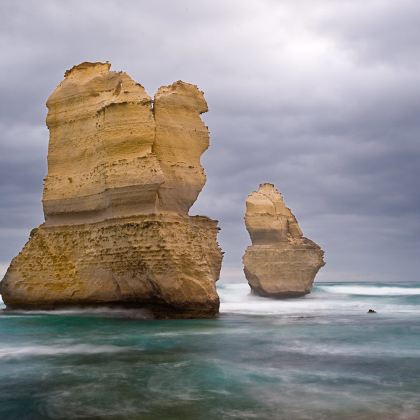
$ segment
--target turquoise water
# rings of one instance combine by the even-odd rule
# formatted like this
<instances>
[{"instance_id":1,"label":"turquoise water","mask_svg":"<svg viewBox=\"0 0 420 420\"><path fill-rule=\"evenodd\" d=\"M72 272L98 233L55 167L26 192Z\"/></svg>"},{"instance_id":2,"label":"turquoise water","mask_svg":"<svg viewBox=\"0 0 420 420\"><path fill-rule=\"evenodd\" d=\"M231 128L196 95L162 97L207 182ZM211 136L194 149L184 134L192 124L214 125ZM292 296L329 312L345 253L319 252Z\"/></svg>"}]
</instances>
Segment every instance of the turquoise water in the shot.
<instances>
[{"instance_id":1,"label":"turquoise water","mask_svg":"<svg viewBox=\"0 0 420 420\"><path fill-rule=\"evenodd\" d=\"M158 321L144 320L135 312L102 311L94 313L73 311L0 314L0 419L317 419L420 419L420 283L394 284L318 283L312 294L303 298L278 301L250 296L246 284L221 284L219 290L222 302L220 318L213 320L188 320ZM377 314L366 314L369 308L375 309Z\"/></svg>"}]
</instances>

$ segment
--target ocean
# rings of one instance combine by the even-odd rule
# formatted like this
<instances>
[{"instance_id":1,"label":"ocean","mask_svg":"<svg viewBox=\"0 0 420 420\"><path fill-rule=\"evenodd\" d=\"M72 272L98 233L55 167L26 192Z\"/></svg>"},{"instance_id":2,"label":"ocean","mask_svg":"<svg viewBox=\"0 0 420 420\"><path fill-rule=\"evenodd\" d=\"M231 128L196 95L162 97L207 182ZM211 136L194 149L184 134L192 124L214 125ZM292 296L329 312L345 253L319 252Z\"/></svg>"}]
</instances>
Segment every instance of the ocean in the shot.
<instances>
[{"instance_id":1,"label":"ocean","mask_svg":"<svg viewBox=\"0 0 420 420\"><path fill-rule=\"evenodd\" d=\"M272 300L251 295L247 284L224 284L220 281L221 313L216 320L146 320L136 311L90 311L20 312L0 314L0 419L149 419L203 420L210 419L335 419L364 419L368 420L420 419L420 283L318 283L307 297L285 300ZM373 308L377 313L366 313Z\"/></svg>"}]
</instances>

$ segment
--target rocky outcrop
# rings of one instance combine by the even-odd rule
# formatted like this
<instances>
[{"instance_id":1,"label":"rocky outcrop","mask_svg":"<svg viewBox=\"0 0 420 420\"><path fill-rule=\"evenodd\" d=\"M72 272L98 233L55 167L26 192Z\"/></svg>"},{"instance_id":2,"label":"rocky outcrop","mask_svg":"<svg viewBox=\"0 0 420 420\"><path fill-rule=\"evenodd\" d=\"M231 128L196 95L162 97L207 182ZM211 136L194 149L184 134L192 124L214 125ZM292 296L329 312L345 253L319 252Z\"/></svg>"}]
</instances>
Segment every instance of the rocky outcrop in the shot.
<instances>
[{"instance_id":1,"label":"rocky outcrop","mask_svg":"<svg viewBox=\"0 0 420 420\"><path fill-rule=\"evenodd\" d=\"M323 257L324 253L319 246L312 241L304 237L295 217L286 206L280 193L271 183L261 184L257 192L253 192L247 197L246 205L245 223L253 244L247 248L243 258L245 275L253 292L262 296L280 298L302 296L310 292L315 276L320 268L324 265Z\"/></svg>"},{"instance_id":2,"label":"rocky outcrop","mask_svg":"<svg viewBox=\"0 0 420 420\"><path fill-rule=\"evenodd\" d=\"M110 71L110 63L82 63L67 71L65 77L47 101L48 112L47 123L50 133L48 156L48 174L44 182L43 204L45 223L31 232L31 237L20 254L13 260L0 286L0 292L8 308L56 307L67 305L126 305L149 309L157 316L205 317L217 314L219 305L215 284L219 276L222 254L217 242L217 222L202 216L190 217L188 212L206 182L200 158L209 145L209 132L199 116L208 109L203 94L196 86L179 81L159 89L153 101L142 86L130 78L126 73Z\"/></svg>"}]
</instances>

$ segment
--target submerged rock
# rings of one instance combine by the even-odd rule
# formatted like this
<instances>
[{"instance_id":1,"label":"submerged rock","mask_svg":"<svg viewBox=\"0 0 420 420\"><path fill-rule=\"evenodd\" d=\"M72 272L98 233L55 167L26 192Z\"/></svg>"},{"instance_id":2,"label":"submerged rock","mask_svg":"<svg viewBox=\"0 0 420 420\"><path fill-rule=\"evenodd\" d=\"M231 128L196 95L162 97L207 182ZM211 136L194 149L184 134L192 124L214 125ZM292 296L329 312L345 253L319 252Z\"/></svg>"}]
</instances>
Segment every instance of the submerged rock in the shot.
<instances>
[{"instance_id":1,"label":"submerged rock","mask_svg":"<svg viewBox=\"0 0 420 420\"><path fill-rule=\"evenodd\" d=\"M302 296L310 292L315 276L320 268L325 264L323 260L324 253L316 243L304 237L295 217L286 206L280 193L271 183L261 184L257 192L253 192L247 197L246 205L245 223L253 244L247 248L243 258L245 276L253 292L262 296L280 298Z\"/></svg>"},{"instance_id":2,"label":"submerged rock","mask_svg":"<svg viewBox=\"0 0 420 420\"><path fill-rule=\"evenodd\" d=\"M199 116L208 109L202 92L194 85L179 81L159 89L153 102L143 87L123 72L110 71L110 63L82 63L67 71L65 77L47 101L48 112L47 123L50 133L48 156L48 174L44 182L43 203L45 222L31 233L31 237L19 255L14 258L0 286L0 292L8 308L34 308L70 305L125 305L151 308L158 316L208 317L218 313L219 301L215 286L220 272L222 253L217 243L217 222L203 216L189 217L188 213L205 183L205 174L200 162L201 155L209 146L208 130Z\"/></svg>"}]
</instances>

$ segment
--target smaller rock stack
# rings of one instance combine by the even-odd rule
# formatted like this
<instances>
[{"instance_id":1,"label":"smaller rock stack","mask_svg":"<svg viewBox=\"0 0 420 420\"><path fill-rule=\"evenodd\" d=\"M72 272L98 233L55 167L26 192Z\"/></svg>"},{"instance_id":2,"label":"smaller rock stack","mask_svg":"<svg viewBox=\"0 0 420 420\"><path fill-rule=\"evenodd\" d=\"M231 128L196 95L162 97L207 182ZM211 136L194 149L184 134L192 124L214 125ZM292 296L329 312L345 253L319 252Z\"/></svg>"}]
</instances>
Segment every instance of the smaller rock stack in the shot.
<instances>
[{"instance_id":1,"label":"smaller rock stack","mask_svg":"<svg viewBox=\"0 0 420 420\"><path fill-rule=\"evenodd\" d=\"M247 248L243 258L245 275L252 290L256 294L263 296L277 298L297 297L310 293L311 287L318 271L325 263L323 259L324 252L316 243L304 237L296 219L289 208L287 208L280 193L272 183L261 184L257 192L253 192L247 197L246 205L245 223L253 244Z\"/></svg>"}]
</instances>

